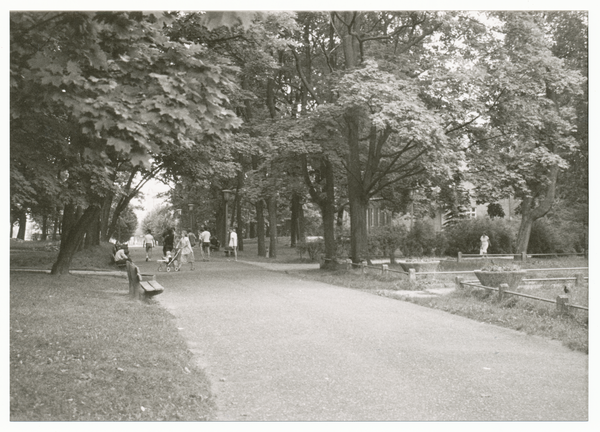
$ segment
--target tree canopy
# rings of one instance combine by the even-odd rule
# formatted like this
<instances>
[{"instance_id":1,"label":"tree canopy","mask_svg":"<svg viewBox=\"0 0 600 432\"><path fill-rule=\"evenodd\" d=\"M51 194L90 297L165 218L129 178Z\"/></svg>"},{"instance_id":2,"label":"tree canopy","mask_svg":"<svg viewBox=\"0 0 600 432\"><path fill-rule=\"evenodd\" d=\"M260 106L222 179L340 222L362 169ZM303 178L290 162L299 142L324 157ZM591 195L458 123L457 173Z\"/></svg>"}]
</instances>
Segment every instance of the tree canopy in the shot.
<instances>
[{"instance_id":1,"label":"tree canopy","mask_svg":"<svg viewBox=\"0 0 600 432\"><path fill-rule=\"evenodd\" d=\"M422 202L426 212L437 206L457 217L468 198L463 185L470 182L478 202L493 204L508 195L519 199L522 220L517 249L526 251L532 223L550 212L556 199L569 202L573 211L587 212L588 110L587 16L584 12L554 11L477 12L473 11L133 12L71 12L13 12L10 16L10 133L11 219L24 222L26 214L61 220L61 251L53 273L66 272L74 251L85 243L113 237L120 216L149 179L158 178L177 184L171 194L172 206L195 202L195 221L213 223L222 237L227 227L255 220L261 255L266 253L263 231L268 213L271 257L276 254L276 235L283 215L291 215L294 243L302 229L302 204L311 201L321 210L326 260L336 261L336 216L348 211L351 222L351 257L356 262L368 257L366 210L372 198L391 209L405 212L409 203ZM223 190L234 190L234 201L225 204Z\"/></svg>"}]
</instances>

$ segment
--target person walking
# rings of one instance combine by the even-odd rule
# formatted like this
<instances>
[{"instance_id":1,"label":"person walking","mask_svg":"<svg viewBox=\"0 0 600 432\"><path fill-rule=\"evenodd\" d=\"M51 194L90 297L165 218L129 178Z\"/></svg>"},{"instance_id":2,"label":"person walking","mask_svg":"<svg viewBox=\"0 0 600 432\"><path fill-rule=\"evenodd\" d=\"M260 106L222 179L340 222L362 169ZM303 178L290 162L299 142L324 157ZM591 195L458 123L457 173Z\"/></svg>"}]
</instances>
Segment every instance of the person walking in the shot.
<instances>
[{"instance_id":1,"label":"person walking","mask_svg":"<svg viewBox=\"0 0 600 432\"><path fill-rule=\"evenodd\" d=\"M485 255L487 254L487 250L490 244L489 239L489 237L484 232L480 238L481 243L480 250L480 255Z\"/></svg>"},{"instance_id":2,"label":"person walking","mask_svg":"<svg viewBox=\"0 0 600 432\"><path fill-rule=\"evenodd\" d=\"M211 235L206 226L205 226L200 234L200 238L202 250L202 256L203 260L207 261L210 257L210 244ZM205 255L206 252L206 257Z\"/></svg>"},{"instance_id":3,"label":"person walking","mask_svg":"<svg viewBox=\"0 0 600 432\"><path fill-rule=\"evenodd\" d=\"M237 260L237 254L238 240L236 230L235 228L231 228L230 235L229 246L234 255L235 259L236 262Z\"/></svg>"},{"instance_id":4,"label":"person walking","mask_svg":"<svg viewBox=\"0 0 600 432\"><path fill-rule=\"evenodd\" d=\"M174 244L174 229L172 228L167 228L167 229L163 234L163 256L167 256L167 252L172 252Z\"/></svg>"},{"instance_id":5,"label":"person walking","mask_svg":"<svg viewBox=\"0 0 600 432\"><path fill-rule=\"evenodd\" d=\"M145 246L146 256L146 261L150 261L148 260L152 258L152 252L155 241L155 240L150 230L149 229L144 237L143 244L144 248Z\"/></svg>"},{"instance_id":6,"label":"person walking","mask_svg":"<svg viewBox=\"0 0 600 432\"><path fill-rule=\"evenodd\" d=\"M182 265L188 262L191 264L190 270L194 270L194 256L193 249L190 242L187 231L183 231L176 248L182 252L180 252L181 256L177 270L180 270Z\"/></svg>"}]
</instances>

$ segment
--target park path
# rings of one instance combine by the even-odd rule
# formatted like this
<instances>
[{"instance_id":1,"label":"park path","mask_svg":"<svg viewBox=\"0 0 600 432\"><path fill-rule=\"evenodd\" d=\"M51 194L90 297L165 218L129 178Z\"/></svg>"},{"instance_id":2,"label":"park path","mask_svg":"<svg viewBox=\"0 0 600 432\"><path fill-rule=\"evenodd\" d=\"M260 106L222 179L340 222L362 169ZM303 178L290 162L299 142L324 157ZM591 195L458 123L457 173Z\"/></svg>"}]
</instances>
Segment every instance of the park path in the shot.
<instances>
[{"instance_id":1,"label":"park path","mask_svg":"<svg viewBox=\"0 0 600 432\"><path fill-rule=\"evenodd\" d=\"M196 272L187 268L177 273L156 273L155 263L140 263L141 270L155 273L166 291L156 299L174 315L184 338L211 380L218 408L215 421L338 421L539 420L588 420L588 356L568 349L555 342L408 303L353 290L295 278L291 275L240 262L214 259L210 262L198 262Z\"/></svg>"}]
</instances>

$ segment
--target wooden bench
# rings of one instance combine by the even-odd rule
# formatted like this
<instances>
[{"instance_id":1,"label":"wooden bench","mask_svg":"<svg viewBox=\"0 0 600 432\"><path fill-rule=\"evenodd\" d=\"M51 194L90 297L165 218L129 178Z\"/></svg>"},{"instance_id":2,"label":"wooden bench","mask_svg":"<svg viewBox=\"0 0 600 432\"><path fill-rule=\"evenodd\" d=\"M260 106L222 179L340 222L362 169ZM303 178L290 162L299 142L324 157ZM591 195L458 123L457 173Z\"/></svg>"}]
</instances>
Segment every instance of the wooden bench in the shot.
<instances>
[{"instance_id":1,"label":"wooden bench","mask_svg":"<svg viewBox=\"0 0 600 432\"><path fill-rule=\"evenodd\" d=\"M142 275L136 265L129 261L126 263L129 285L129 293L132 298L140 299L147 299L162 293L165 288L156 281L154 275Z\"/></svg>"}]
</instances>

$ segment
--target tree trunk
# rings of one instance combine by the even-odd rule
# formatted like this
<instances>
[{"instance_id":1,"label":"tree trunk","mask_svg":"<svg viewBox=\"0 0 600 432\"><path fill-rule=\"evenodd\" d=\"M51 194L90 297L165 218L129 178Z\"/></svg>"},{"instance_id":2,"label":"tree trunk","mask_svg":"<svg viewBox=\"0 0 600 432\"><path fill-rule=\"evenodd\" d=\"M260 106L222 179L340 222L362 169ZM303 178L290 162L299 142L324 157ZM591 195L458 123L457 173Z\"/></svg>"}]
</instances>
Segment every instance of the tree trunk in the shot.
<instances>
[{"instance_id":1,"label":"tree trunk","mask_svg":"<svg viewBox=\"0 0 600 432\"><path fill-rule=\"evenodd\" d=\"M78 250L88 226L94 222L98 217L101 210L99 206L94 206L94 205L87 208L79 218L63 236L61 243L58 257L51 270L51 274L56 275L68 274L73 257Z\"/></svg>"},{"instance_id":2,"label":"tree trunk","mask_svg":"<svg viewBox=\"0 0 600 432\"><path fill-rule=\"evenodd\" d=\"M53 225L52 240L56 242L57 238L59 227L60 222L59 217L59 212L57 208L53 220Z\"/></svg>"},{"instance_id":3,"label":"tree trunk","mask_svg":"<svg viewBox=\"0 0 600 432\"><path fill-rule=\"evenodd\" d=\"M110 239L114 234L117 228L119 218L122 212L126 209L130 202L133 196L123 196L119 201L117 205L114 210L110 224L107 233L107 237Z\"/></svg>"},{"instance_id":4,"label":"tree trunk","mask_svg":"<svg viewBox=\"0 0 600 432\"><path fill-rule=\"evenodd\" d=\"M276 194L272 194L269 198L267 202L269 215L269 235L270 239L269 252L269 258L276 258L277 254L277 199Z\"/></svg>"},{"instance_id":5,"label":"tree trunk","mask_svg":"<svg viewBox=\"0 0 600 432\"><path fill-rule=\"evenodd\" d=\"M224 199L222 199L218 207L215 215L216 223L215 231L214 235L218 238L220 242L222 247L226 247L227 246L226 242L227 232L226 226L227 222L225 212L225 208L226 204Z\"/></svg>"},{"instance_id":6,"label":"tree trunk","mask_svg":"<svg viewBox=\"0 0 600 432\"><path fill-rule=\"evenodd\" d=\"M243 251L244 225L242 213L241 198L240 196L238 207L237 205L236 210L236 225L238 237L238 251Z\"/></svg>"},{"instance_id":7,"label":"tree trunk","mask_svg":"<svg viewBox=\"0 0 600 432\"><path fill-rule=\"evenodd\" d=\"M316 187L312 182L308 172L307 158L303 155L302 162L303 175L312 200L319 206L323 222L324 232L325 262L323 266L329 268L334 268L337 263L335 259L337 254L337 247L335 241L335 195L333 166L327 157L323 156L319 159L321 177L319 183L322 185L319 192Z\"/></svg>"},{"instance_id":8,"label":"tree trunk","mask_svg":"<svg viewBox=\"0 0 600 432\"><path fill-rule=\"evenodd\" d=\"M333 167L330 161L325 158L321 165L323 168L325 180L325 186L326 198L322 208L323 216L324 241L325 253L325 261L322 268L337 269L337 248L335 240L335 200L334 177Z\"/></svg>"},{"instance_id":9,"label":"tree trunk","mask_svg":"<svg viewBox=\"0 0 600 432\"><path fill-rule=\"evenodd\" d=\"M358 263L366 258L367 250L367 226L366 213L368 205L368 198L363 189L363 185L360 160L359 133L359 114L357 109L349 109L345 116L345 120L348 128L348 135L347 140L349 149L347 163L348 195L350 207L351 237L351 258L354 263Z\"/></svg>"},{"instance_id":10,"label":"tree trunk","mask_svg":"<svg viewBox=\"0 0 600 432\"><path fill-rule=\"evenodd\" d=\"M301 242L305 242L306 236L306 223L304 215L303 206L301 202L298 211L298 241Z\"/></svg>"},{"instance_id":11,"label":"tree trunk","mask_svg":"<svg viewBox=\"0 0 600 432\"><path fill-rule=\"evenodd\" d=\"M527 215L523 214L522 216L517 238L517 244L516 248L518 253L525 252L526 254L534 220L531 216L531 211Z\"/></svg>"},{"instance_id":12,"label":"tree trunk","mask_svg":"<svg viewBox=\"0 0 600 432\"><path fill-rule=\"evenodd\" d=\"M94 246L98 246L100 243L100 210L97 217L90 224L85 234L85 247L86 249Z\"/></svg>"},{"instance_id":13,"label":"tree trunk","mask_svg":"<svg viewBox=\"0 0 600 432\"><path fill-rule=\"evenodd\" d=\"M24 240L25 238L26 229L27 221L27 215L25 210L24 209L20 211L19 212L18 216L19 224L19 229L17 235L17 239Z\"/></svg>"},{"instance_id":14,"label":"tree trunk","mask_svg":"<svg viewBox=\"0 0 600 432\"><path fill-rule=\"evenodd\" d=\"M236 225L238 237L238 250L243 252L244 225L242 207L242 197L240 191L243 189L245 176L244 169L244 160L243 155L239 154L238 161L242 169L238 172L237 176L236 199Z\"/></svg>"},{"instance_id":15,"label":"tree trunk","mask_svg":"<svg viewBox=\"0 0 600 432\"><path fill-rule=\"evenodd\" d=\"M42 241L46 241L47 240L48 226L48 215L43 215L42 220L42 231L40 240Z\"/></svg>"},{"instance_id":16,"label":"tree trunk","mask_svg":"<svg viewBox=\"0 0 600 432\"><path fill-rule=\"evenodd\" d=\"M256 232L257 236L258 256L264 257L266 256L265 233L264 205L264 201L260 200L256 204L256 217L257 221Z\"/></svg>"},{"instance_id":17,"label":"tree trunk","mask_svg":"<svg viewBox=\"0 0 600 432\"><path fill-rule=\"evenodd\" d=\"M110 241L109 228L110 217L110 213L112 202L114 195L115 194L111 194L107 195L104 200L102 206L100 220L100 224L101 240L105 242Z\"/></svg>"},{"instance_id":18,"label":"tree trunk","mask_svg":"<svg viewBox=\"0 0 600 432\"><path fill-rule=\"evenodd\" d=\"M300 202L300 196L294 192L291 199L291 215L290 238L290 247L295 248L298 240L299 240L299 209L301 205Z\"/></svg>"},{"instance_id":19,"label":"tree trunk","mask_svg":"<svg viewBox=\"0 0 600 432\"><path fill-rule=\"evenodd\" d=\"M529 240L533 223L547 214L552 208L554 201L559 170L558 166L554 166L550 170L548 177L548 184L545 191L539 194L538 207L534 207L535 200L530 196L523 198L521 205L521 212L522 216L517 238L516 253L527 252Z\"/></svg>"}]
</instances>

